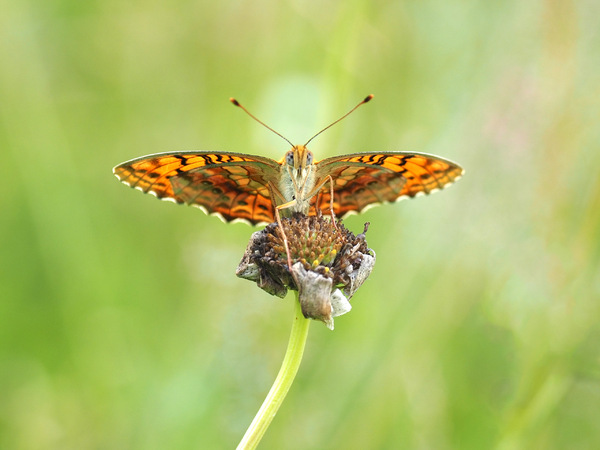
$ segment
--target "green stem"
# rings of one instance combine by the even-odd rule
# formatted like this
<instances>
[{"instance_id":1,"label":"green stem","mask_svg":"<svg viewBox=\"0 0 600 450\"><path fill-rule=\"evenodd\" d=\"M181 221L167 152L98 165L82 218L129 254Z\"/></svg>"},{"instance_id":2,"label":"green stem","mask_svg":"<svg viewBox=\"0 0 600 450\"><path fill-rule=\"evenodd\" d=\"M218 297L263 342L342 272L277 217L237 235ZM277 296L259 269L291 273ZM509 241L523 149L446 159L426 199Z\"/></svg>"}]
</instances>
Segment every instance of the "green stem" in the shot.
<instances>
[{"instance_id":1,"label":"green stem","mask_svg":"<svg viewBox=\"0 0 600 450\"><path fill-rule=\"evenodd\" d=\"M296 290L294 319L287 350L282 365L275 381L271 389L257 414L242 439L237 448L238 450L245 449L255 449L259 443L279 408L291 386L299 367L302 358L306 340L310 321L303 316L298 298L298 294Z\"/></svg>"}]
</instances>

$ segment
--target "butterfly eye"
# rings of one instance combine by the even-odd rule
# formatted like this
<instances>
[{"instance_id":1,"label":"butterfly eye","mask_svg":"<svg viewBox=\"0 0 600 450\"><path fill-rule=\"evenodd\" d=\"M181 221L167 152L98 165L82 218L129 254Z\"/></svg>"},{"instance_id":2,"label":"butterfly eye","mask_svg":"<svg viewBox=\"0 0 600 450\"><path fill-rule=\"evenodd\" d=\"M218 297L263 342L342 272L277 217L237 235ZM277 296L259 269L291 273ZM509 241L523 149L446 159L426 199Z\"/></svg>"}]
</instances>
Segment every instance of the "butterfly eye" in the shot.
<instances>
[{"instance_id":1,"label":"butterfly eye","mask_svg":"<svg viewBox=\"0 0 600 450\"><path fill-rule=\"evenodd\" d=\"M309 165L313 163L313 154L310 152L308 152L306 158L306 164Z\"/></svg>"},{"instance_id":2,"label":"butterfly eye","mask_svg":"<svg viewBox=\"0 0 600 450\"><path fill-rule=\"evenodd\" d=\"M293 166L294 164L294 156L292 151L286 153L285 160L287 165Z\"/></svg>"}]
</instances>

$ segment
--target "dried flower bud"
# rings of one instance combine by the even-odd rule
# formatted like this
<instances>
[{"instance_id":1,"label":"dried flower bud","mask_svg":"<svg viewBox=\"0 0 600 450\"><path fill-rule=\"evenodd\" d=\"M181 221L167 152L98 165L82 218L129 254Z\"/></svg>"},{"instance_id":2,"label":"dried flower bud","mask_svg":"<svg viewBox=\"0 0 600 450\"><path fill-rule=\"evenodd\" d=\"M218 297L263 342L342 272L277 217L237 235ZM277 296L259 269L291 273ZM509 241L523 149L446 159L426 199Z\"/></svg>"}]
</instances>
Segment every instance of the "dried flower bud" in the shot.
<instances>
[{"instance_id":1,"label":"dried flower bud","mask_svg":"<svg viewBox=\"0 0 600 450\"><path fill-rule=\"evenodd\" d=\"M277 223L270 224L264 230L254 233L236 272L237 276L256 282L258 286L270 294L284 298L288 289L297 290L303 313L305 317L323 321L329 328L333 330L333 317L346 313L351 309L349 300L371 272L375 262L375 253L367 247L365 236L369 223L365 224L364 232L356 236L339 222L335 224L321 215L307 217L298 213L290 218L282 218L282 225L287 241L293 268L290 272L282 231Z\"/></svg>"}]
</instances>

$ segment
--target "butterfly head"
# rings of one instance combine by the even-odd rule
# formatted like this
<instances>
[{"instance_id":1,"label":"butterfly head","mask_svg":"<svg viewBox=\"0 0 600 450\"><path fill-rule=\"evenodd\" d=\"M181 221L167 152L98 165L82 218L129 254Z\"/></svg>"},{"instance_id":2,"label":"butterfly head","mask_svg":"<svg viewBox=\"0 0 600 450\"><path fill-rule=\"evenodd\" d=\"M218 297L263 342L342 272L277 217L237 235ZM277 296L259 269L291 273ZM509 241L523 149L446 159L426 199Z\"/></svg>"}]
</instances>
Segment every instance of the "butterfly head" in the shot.
<instances>
[{"instance_id":1,"label":"butterfly head","mask_svg":"<svg viewBox=\"0 0 600 450\"><path fill-rule=\"evenodd\" d=\"M295 145L291 150L287 152L284 158L284 162L296 175L303 174L313 163L313 156L312 152L307 149L304 145Z\"/></svg>"}]
</instances>

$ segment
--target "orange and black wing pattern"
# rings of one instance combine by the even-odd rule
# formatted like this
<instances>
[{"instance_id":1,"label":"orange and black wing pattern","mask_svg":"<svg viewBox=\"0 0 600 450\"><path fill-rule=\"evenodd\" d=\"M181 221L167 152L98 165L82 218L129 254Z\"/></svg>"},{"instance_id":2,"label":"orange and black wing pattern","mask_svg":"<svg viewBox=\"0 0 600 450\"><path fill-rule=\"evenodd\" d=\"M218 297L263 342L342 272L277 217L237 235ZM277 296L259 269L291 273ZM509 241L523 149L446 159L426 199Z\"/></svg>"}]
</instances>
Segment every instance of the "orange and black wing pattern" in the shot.
<instances>
[{"instance_id":1,"label":"orange and black wing pattern","mask_svg":"<svg viewBox=\"0 0 600 450\"><path fill-rule=\"evenodd\" d=\"M274 221L274 208L267 183L277 184L280 171L280 164L268 158L235 153L215 152L177 152L150 155L125 162L115 167L113 171L119 180L133 188L155 195L159 199L188 204L199 208L208 214L217 215L225 221L243 221L252 224L270 223Z\"/></svg>"},{"instance_id":2,"label":"orange and black wing pattern","mask_svg":"<svg viewBox=\"0 0 600 450\"><path fill-rule=\"evenodd\" d=\"M413 197L420 194L428 194L441 189L458 180L463 173L463 169L456 163L436 156L420 153L394 152L378 152L376 153L358 153L328 158L317 163L317 184L329 175L333 181L333 210L338 217L343 217L349 213L360 212L371 206L383 203L394 202L407 197ZM326 214L330 207L330 183L325 183L319 194L319 208Z\"/></svg>"}]
</instances>

